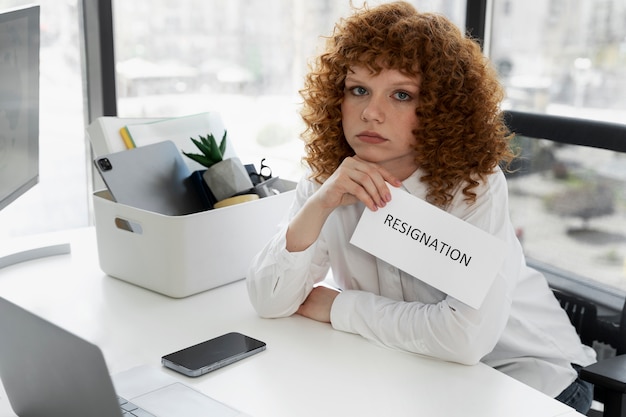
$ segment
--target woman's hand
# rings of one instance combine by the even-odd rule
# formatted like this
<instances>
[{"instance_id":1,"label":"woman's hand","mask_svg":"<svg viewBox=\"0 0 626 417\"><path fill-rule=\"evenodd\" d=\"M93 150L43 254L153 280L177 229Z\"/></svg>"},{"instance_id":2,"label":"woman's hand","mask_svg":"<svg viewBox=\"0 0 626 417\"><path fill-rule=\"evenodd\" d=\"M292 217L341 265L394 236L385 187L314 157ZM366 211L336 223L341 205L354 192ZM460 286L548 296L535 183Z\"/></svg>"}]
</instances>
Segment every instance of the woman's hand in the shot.
<instances>
[{"instance_id":1,"label":"woman's hand","mask_svg":"<svg viewBox=\"0 0 626 417\"><path fill-rule=\"evenodd\" d=\"M313 288L313 289L304 302L299 308L296 313L311 319L322 322L330 323L330 314L332 305L335 299L339 294L341 292L322 285Z\"/></svg>"},{"instance_id":2,"label":"woman's hand","mask_svg":"<svg viewBox=\"0 0 626 417\"><path fill-rule=\"evenodd\" d=\"M323 207L331 209L344 205L354 204L358 201L363 202L369 209L374 211L384 206L392 199L386 182L398 187L402 183L384 168L377 164L365 161L356 156L346 158L335 171L324 183L314 196Z\"/></svg>"},{"instance_id":3,"label":"woman's hand","mask_svg":"<svg viewBox=\"0 0 626 417\"><path fill-rule=\"evenodd\" d=\"M402 183L384 168L374 163L367 162L355 156L346 158L337 169L307 201L292 220L288 228L286 238L286 249L290 252L296 252L305 250L318 238L320 231L329 215L339 206L353 204L359 201L363 202L369 209L374 210L385 205L391 198L387 182L398 188Z\"/></svg>"}]
</instances>

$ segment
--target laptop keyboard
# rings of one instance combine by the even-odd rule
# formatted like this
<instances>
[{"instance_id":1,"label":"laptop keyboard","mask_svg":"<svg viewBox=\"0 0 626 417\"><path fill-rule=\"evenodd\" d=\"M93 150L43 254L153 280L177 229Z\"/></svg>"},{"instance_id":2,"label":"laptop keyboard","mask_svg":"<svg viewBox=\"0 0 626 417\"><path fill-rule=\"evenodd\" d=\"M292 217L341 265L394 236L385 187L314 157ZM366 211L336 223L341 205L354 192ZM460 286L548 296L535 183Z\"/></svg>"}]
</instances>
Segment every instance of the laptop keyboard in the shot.
<instances>
[{"instance_id":1,"label":"laptop keyboard","mask_svg":"<svg viewBox=\"0 0 626 417\"><path fill-rule=\"evenodd\" d=\"M129 417L133 416L138 417L157 417L152 414L140 408L133 403L121 397L117 397L121 408L122 414L125 417Z\"/></svg>"}]
</instances>

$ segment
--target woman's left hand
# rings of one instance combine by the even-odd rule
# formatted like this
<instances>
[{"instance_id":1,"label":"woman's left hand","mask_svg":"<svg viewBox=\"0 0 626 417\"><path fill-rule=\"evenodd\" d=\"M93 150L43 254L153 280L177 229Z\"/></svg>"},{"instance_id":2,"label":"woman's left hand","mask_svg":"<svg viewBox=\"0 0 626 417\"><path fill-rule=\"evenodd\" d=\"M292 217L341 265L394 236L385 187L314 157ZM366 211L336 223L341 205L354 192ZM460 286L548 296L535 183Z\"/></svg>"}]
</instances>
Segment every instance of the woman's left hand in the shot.
<instances>
[{"instance_id":1,"label":"woman's left hand","mask_svg":"<svg viewBox=\"0 0 626 417\"><path fill-rule=\"evenodd\" d=\"M296 313L311 319L322 322L330 323L330 314L332 305L335 299L340 293L340 292L331 288L322 285L314 288L313 289L304 302L299 308Z\"/></svg>"}]
</instances>

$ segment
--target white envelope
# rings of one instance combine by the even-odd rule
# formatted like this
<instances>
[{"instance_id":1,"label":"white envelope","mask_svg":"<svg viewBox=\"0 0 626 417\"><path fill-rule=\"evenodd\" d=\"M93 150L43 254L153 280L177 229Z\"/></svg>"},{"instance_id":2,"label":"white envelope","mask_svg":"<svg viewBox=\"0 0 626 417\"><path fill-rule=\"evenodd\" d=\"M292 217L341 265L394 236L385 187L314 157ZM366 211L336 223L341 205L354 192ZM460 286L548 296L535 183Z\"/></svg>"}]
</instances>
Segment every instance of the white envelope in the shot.
<instances>
[{"instance_id":1,"label":"white envelope","mask_svg":"<svg viewBox=\"0 0 626 417\"><path fill-rule=\"evenodd\" d=\"M504 260L505 246L500 239L416 197L401 189L389 186L392 196L391 202L376 211L365 210L351 238L351 243L390 264L474 308L479 308Z\"/></svg>"}]
</instances>

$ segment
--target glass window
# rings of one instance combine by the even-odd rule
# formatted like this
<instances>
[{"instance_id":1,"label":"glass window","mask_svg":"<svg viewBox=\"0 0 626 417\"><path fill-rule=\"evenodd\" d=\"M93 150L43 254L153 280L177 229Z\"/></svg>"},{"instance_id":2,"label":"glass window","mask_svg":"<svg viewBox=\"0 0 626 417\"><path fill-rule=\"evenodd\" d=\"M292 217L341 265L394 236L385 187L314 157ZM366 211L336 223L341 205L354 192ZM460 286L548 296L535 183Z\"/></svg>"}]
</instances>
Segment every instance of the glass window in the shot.
<instances>
[{"instance_id":1,"label":"glass window","mask_svg":"<svg viewBox=\"0 0 626 417\"><path fill-rule=\"evenodd\" d=\"M623 123L626 119L626 24L626 3L622 0L494 0L492 29L489 54L500 73L508 93L506 107L514 110L553 114Z\"/></svg>"},{"instance_id":2,"label":"glass window","mask_svg":"<svg viewBox=\"0 0 626 417\"><path fill-rule=\"evenodd\" d=\"M507 89L506 108L525 112L542 113L621 123L626 122L626 25L626 3L621 0L494 0L492 31L490 41L490 56L497 68ZM626 154L586 147L560 144L544 140L518 138L518 145L522 151L522 171L512 175L509 179L512 217L519 229L524 247L529 257L626 292Z\"/></svg>"},{"instance_id":3,"label":"glass window","mask_svg":"<svg viewBox=\"0 0 626 417\"><path fill-rule=\"evenodd\" d=\"M301 173L302 144L298 136L303 128L298 114L300 98L297 93L302 84L308 60L314 56L322 35L329 35L337 19L350 13L350 1L267 0L263 1L237 0L208 1L202 0L118 1L113 2L118 110L119 117L169 117L216 111L220 114L237 153L244 163L252 163L259 167L262 157L271 168L274 174L295 181ZM414 1L419 10L443 12L461 26L464 22L465 0Z\"/></svg>"},{"instance_id":4,"label":"glass window","mask_svg":"<svg viewBox=\"0 0 626 417\"><path fill-rule=\"evenodd\" d=\"M39 183L7 207L0 211L0 238L40 233L86 226L89 222L87 190L87 178L80 49L80 35L78 19L78 6L76 0L41 2L40 11L41 38L40 45L40 149ZM17 7L30 5L33 1L23 0L0 0L0 12Z\"/></svg>"},{"instance_id":5,"label":"glass window","mask_svg":"<svg viewBox=\"0 0 626 417\"><path fill-rule=\"evenodd\" d=\"M528 257L570 272L574 275L599 281L613 288L626 291L626 155L600 149L561 144L546 140L522 137L516 137L516 144L522 157L508 176L511 218L516 227L525 252Z\"/></svg>"}]
</instances>

